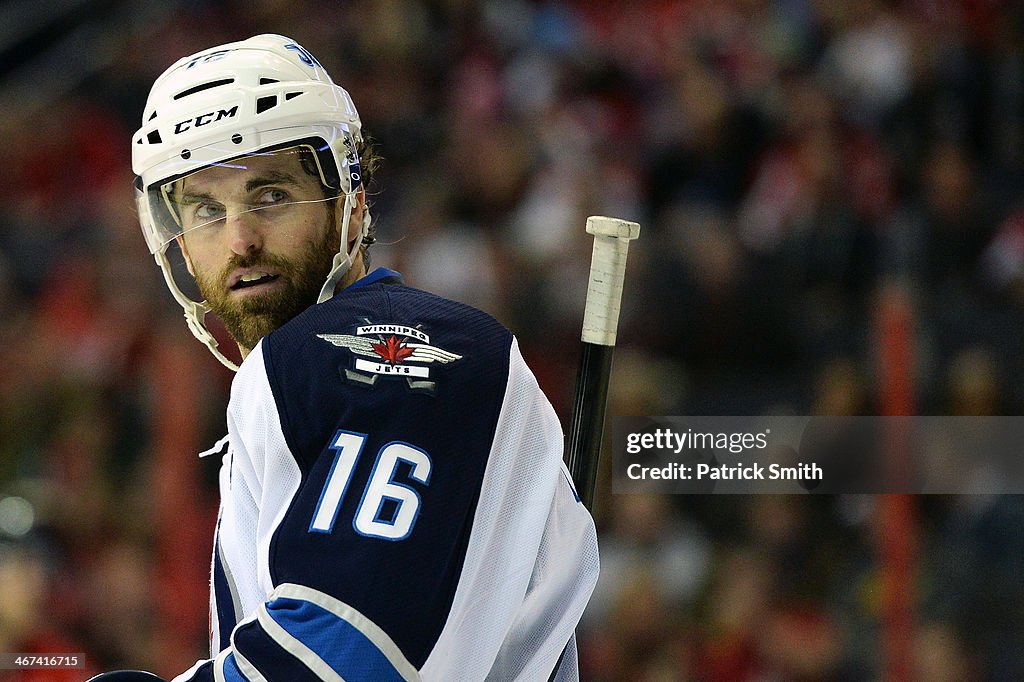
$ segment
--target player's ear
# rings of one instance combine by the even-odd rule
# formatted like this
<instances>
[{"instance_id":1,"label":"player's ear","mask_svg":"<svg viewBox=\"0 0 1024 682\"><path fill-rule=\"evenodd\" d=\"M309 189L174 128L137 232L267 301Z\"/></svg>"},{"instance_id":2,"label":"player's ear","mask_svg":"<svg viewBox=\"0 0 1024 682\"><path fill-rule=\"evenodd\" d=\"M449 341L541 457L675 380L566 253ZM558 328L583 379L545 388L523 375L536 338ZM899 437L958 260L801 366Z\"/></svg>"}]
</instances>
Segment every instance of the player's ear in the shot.
<instances>
[{"instance_id":1,"label":"player's ear","mask_svg":"<svg viewBox=\"0 0 1024 682\"><path fill-rule=\"evenodd\" d=\"M175 238L182 253L188 271L194 278L195 272L186 245L183 235L179 235Z\"/></svg>"}]
</instances>

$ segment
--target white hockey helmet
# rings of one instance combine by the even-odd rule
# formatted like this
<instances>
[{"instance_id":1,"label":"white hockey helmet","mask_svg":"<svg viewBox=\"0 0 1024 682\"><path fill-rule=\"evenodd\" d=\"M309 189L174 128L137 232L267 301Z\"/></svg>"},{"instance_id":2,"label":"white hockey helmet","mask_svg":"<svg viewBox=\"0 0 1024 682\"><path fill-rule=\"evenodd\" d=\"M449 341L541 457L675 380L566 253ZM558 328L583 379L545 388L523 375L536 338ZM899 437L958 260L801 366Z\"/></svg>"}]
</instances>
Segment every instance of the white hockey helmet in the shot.
<instances>
[{"instance_id":1,"label":"white hockey helmet","mask_svg":"<svg viewBox=\"0 0 1024 682\"><path fill-rule=\"evenodd\" d=\"M357 148L361 140L359 116L347 91L334 83L319 62L295 41L281 35L265 34L202 51L174 62L153 84L144 112L142 126L133 136L132 161L140 223L150 251L162 269L168 287L185 312L189 329L226 367L238 368L217 349L217 342L203 321L210 309L206 302L182 292L167 252L182 233L181 221L168 197L167 189L174 181L205 168L252 155L301 145L313 153L323 184L346 196L341 220L339 249L317 302L328 300L357 255L371 217L366 211L349 248L349 221L361 180Z\"/></svg>"}]
</instances>

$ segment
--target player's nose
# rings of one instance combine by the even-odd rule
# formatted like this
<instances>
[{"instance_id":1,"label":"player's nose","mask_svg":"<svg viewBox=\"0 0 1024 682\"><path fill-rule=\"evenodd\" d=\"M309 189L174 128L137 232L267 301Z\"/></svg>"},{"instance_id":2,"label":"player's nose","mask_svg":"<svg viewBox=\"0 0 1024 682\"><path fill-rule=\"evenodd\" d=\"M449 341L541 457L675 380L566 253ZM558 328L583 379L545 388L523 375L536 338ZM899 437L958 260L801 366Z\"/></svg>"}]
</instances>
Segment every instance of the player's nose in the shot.
<instances>
[{"instance_id":1,"label":"player's nose","mask_svg":"<svg viewBox=\"0 0 1024 682\"><path fill-rule=\"evenodd\" d=\"M243 209L235 211L229 211L226 217L226 233L230 249L238 255L244 255L263 249L263 233L255 211Z\"/></svg>"}]
</instances>

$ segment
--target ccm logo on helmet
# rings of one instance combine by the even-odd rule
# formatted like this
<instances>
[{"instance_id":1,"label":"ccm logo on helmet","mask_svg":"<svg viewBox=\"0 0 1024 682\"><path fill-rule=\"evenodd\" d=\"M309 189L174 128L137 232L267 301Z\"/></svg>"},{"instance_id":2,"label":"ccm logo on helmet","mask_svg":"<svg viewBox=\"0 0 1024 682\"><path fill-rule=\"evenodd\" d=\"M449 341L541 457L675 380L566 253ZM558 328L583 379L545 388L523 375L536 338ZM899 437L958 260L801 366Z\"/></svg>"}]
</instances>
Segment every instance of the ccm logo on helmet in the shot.
<instances>
[{"instance_id":1,"label":"ccm logo on helmet","mask_svg":"<svg viewBox=\"0 0 1024 682\"><path fill-rule=\"evenodd\" d=\"M234 117L237 113L238 109L238 105L226 110L220 110L203 114L177 123L174 128L174 133L179 134L188 130L193 127L199 127L221 120L221 119Z\"/></svg>"}]
</instances>

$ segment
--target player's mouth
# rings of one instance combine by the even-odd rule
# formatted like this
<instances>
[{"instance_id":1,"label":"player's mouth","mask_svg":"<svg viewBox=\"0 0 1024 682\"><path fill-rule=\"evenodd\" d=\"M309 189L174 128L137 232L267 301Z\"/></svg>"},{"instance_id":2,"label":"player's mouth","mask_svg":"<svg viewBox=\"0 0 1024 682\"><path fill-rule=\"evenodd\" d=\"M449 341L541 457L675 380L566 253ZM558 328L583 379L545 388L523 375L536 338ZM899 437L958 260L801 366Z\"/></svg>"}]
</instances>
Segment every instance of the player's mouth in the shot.
<instances>
[{"instance_id":1,"label":"player's mouth","mask_svg":"<svg viewBox=\"0 0 1024 682\"><path fill-rule=\"evenodd\" d=\"M231 277L228 288L232 291L237 292L255 292L270 288L276 282L281 278L279 274L267 271L254 269L255 270L237 273Z\"/></svg>"}]
</instances>

